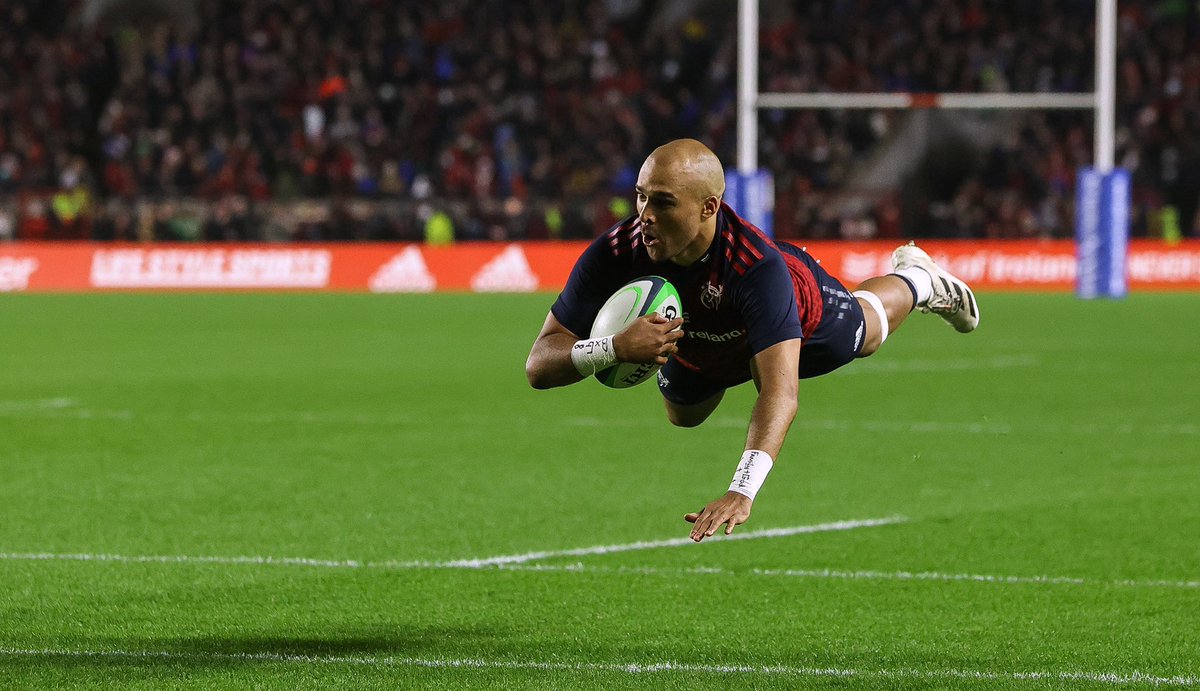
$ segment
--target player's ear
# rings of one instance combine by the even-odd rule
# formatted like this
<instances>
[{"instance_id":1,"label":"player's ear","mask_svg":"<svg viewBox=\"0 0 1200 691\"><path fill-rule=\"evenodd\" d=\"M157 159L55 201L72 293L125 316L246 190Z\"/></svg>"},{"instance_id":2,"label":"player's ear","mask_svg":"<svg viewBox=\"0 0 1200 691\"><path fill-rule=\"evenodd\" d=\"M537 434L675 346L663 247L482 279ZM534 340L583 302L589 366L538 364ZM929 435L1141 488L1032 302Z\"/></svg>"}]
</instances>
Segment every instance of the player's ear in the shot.
<instances>
[{"instance_id":1,"label":"player's ear","mask_svg":"<svg viewBox=\"0 0 1200 691\"><path fill-rule=\"evenodd\" d=\"M704 201L702 205L702 220L706 220L715 215L720 207L720 199L716 196L709 196Z\"/></svg>"}]
</instances>

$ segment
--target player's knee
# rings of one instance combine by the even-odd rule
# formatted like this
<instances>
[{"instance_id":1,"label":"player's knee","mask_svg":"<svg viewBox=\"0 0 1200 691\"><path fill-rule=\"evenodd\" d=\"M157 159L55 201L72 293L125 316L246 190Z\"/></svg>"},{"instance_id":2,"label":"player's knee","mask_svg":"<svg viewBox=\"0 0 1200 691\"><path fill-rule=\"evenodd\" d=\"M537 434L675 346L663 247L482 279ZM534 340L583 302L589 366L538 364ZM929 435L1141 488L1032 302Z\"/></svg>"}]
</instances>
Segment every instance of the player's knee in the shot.
<instances>
[{"instance_id":1,"label":"player's knee","mask_svg":"<svg viewBox=\"0 0 1200 691\"><path fill-rule=\"evenodd\" d=\"M723 392L720 392L707 400L695 405L681 405L664 398L664 402L669 422L676 427L690 428L698 426L704 422L716 408L722 398Z\"/></svg>"},{"instance_id":2,"label":"player's knee","mask_svg":"<svg viewBox=\"0 0 1200 691\"><path fill-rule=\"evenodd\" d=\"M667 412L668 420L673 426L685 428L691 428L696 427L703 423L707 417L707 414L699 415L688 412L680 411L669 406Z\"/></svg>"}]
</instances>

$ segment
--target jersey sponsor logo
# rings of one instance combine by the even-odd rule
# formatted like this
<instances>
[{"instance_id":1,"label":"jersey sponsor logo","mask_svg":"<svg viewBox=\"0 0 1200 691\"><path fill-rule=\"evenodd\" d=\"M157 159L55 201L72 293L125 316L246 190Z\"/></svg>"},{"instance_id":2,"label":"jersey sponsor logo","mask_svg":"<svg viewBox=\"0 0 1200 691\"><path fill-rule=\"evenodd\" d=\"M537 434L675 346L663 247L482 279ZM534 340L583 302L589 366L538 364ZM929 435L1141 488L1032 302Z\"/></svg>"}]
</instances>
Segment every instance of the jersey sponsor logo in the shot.
<instances>
[{"instance_id":1,"label":"jersey sponsor logo","mask_svg":"<svg viewBox=\"0 0 1200 691\"><path fill-rule=\"evenodd\" d=\"M525 254L520 245L512 244L482 267L478 273L471 279L471 288L477 292L531 292L537 289L539 280L532 270Z\"/></svg>"},{"instance_id":2,"label":"jersey sponsor logo","mask_svg":"<svg viewBox=\"0 0 1200 691\"><path fill-rule=\"evenodd\" d=\"M136 249L116 250L98 250L93 255L90 274L91 284L99 288L322 288L328 285L333 255L327 250L292 250L256 249L252 250Z\"/></svg>"},{"instance_id":3,"label":"jersey sponsor logo","mask_svg":"<svg viewBox=\"0 0 1200 691\"><path fill-rule=\"evenodd\" d=\"M430 272L419 249L415 246L411 246L393 257L376 271L369 279L368 286L371 291L377 293L410 292L420 293L433 291L436 287L436 279Z\"/></svg>"},{"instance_id":4,"label":"jersey sponsor logo","mask_svg":"<svg viewBox=\"0 0 1200 691\"><path fill-rule=\"evenodd\" d=\"M714 285L711 281L707 281L701 292L701 304L705 307L711 310L718 310L723 293L724 285Z\"/></svg>"},{"instance_id":5,"label":"jersey sponsor logo","mask_svg":"<svg viewBox=\"0 0 1200 691\"><path fill-rule=\"evenodd\" d=\"M722 343L731 341L745 336L745 331L740 329L736 329L722 334L715 334L705 331L699 331L695 330L686 332L689 338L695 338L716 343Z\"/></svg>"},{"instance_id":6,"label":"jersey sponsor logo","mask_svg":"<svg viewBox=\"0 0 1200 691\"><path fill-rule=\"evenodd\" d=\"M32 257L0 257L0 292L22 291L28 288L29 278L37 269L39 265L38 260Z\"/></svg>"}]
</instances>

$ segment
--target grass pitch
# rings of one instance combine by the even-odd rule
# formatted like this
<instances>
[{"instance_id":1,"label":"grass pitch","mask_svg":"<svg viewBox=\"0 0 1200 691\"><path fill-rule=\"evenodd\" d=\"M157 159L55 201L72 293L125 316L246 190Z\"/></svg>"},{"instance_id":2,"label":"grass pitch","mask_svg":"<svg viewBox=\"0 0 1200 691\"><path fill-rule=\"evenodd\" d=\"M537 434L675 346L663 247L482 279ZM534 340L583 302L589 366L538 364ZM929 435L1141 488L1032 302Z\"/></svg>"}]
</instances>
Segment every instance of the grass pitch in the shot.
<instances>
[{"instance_id":1,"label":"grass pitch","mask_svg":"<svg viewBox=\"0 0 1200 691\"><path fill-rule=\"evenodd\" d=\"M1067 295L983 295L981 331L961 337L931 317L913 316L876 356L801 386L800 416L742 534L847 520L892 519L875 527L632 549L634 543L687 537L682 516L722 494L741 452L753 387L734 389L711 420L694 431L669 428L653 385L615 392L592 382L544 393L526 387L522 364L553 296L188 295L0 296L0 686L18 688L825 688L829 689L1200 687L1200 364L1190 322L1200 295L1137 295L1120 302L1080 302Z\"/></svg>"}]
</instances>

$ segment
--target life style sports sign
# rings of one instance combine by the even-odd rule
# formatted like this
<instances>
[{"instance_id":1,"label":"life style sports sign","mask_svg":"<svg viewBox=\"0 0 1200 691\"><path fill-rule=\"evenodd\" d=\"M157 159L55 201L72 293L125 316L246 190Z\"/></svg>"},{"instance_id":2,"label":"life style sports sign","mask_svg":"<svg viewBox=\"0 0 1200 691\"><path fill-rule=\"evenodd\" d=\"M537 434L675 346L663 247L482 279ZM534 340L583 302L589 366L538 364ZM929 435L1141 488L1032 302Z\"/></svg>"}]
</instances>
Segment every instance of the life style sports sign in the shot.
<instances>
[{"instance_id":1,"label":"life style sports sign","mask_svg":"<svg viewBox=\"0 0 1200 691\"><path fill-rule=\"evenodd\" d=\"M441 247L416 244L292 245L115 245L84 243L0 243L0 292L166 291L201 290L333 291L386 293L463 292L523 292L560 290L586 242L536 242L532 243L470 243ZM1075 286L1078 265L1075 242L1065 241L929 241L921 244L941 265L978 289L1071 291ZM1200 240L1171 245L1155 241L1136 240L1129 243L1126 271L1131 290L1200 290ZM806 243L808 251L822 261L822 265L848 285L888 272L895 241Z\"/></svg>"}]
</instances>

